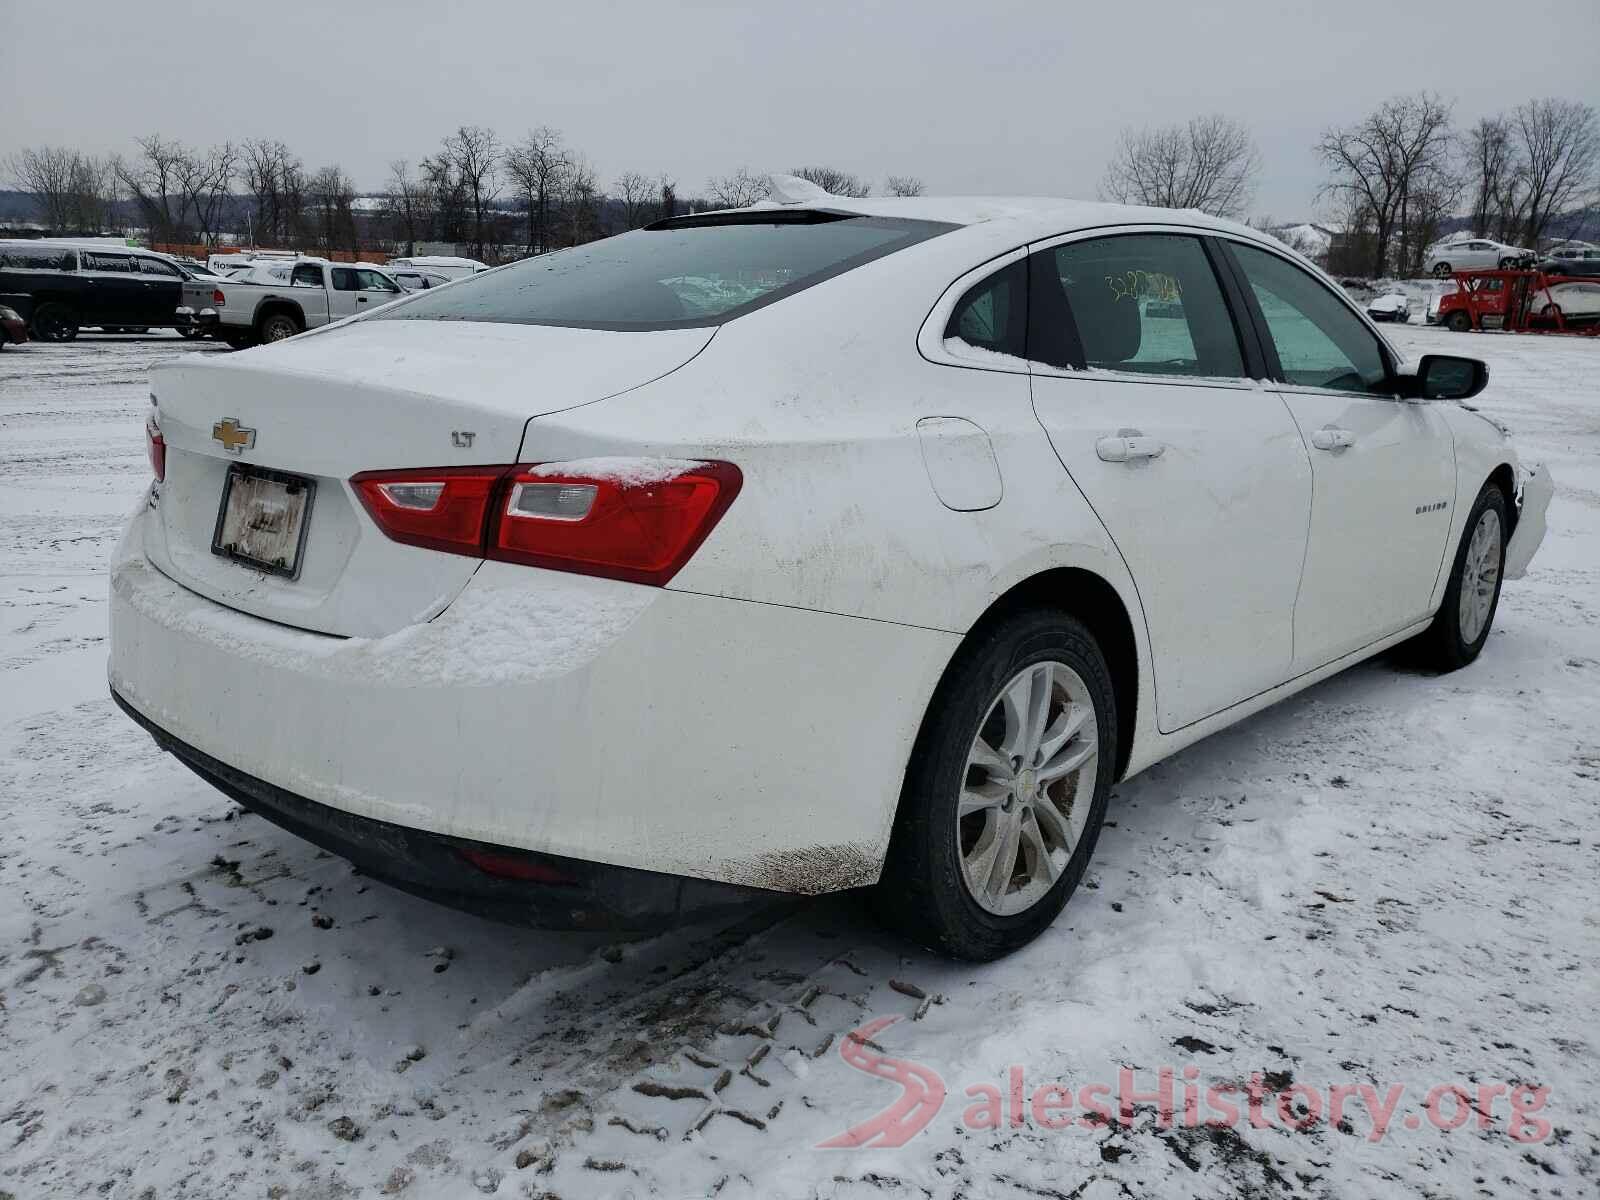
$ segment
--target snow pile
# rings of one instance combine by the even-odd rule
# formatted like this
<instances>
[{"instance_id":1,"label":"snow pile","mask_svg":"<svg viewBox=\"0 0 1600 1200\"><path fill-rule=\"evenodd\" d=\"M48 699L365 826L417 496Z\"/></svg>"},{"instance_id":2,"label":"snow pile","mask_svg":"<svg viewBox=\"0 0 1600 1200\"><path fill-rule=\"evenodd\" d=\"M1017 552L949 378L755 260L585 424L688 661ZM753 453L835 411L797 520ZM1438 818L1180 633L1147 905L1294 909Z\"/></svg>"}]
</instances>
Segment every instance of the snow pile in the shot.
<instances>
[{"instance_id":1,"label":"snow pile","mask_svg":"<svg viewBox=\"0 0 1600 1200\"><path fill-rule=\"evenodd\" d=\"M609 482L624 486L641 486L667 482L705 465L702 460L619 456L605 456L585 459L544 463L529 472L535 477L565 477L574 476L596 481Z\"/></svg>"}]
</instances>

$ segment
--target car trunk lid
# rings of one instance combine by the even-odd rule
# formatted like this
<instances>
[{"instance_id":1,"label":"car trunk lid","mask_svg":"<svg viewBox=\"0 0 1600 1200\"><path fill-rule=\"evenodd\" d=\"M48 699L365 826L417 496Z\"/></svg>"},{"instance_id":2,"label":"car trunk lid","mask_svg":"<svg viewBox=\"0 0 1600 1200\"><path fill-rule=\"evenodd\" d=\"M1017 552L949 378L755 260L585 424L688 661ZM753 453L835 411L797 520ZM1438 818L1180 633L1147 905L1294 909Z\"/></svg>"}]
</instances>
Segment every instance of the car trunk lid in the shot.
<instances>
[{"instance_id":1,"label":"car trunk lid","mask_svg":"<svg viewBox=\"0 0 1600 1200\"><path fill-rule=\"evenodd\" d=\"M295 627L343 636L378 637L439 614L464 587L480 560L392 542L376 528L347 483L351 475L377 469L514 463L527 420L633 389L679 367L704 348L714 331L705 328L635 333L549 327L433 322L357 322L234 356L192 355L152 372L152 393L166 450L166 477L156 490L156 535L146 540L152 563L175 580L224 605ZM214 544L238 549L237 524L223 521L224 490L272 489L273 478L302 493L304 538L283 549L283 569L261 568L213 550Z\"/></svg>"}]
</instances>

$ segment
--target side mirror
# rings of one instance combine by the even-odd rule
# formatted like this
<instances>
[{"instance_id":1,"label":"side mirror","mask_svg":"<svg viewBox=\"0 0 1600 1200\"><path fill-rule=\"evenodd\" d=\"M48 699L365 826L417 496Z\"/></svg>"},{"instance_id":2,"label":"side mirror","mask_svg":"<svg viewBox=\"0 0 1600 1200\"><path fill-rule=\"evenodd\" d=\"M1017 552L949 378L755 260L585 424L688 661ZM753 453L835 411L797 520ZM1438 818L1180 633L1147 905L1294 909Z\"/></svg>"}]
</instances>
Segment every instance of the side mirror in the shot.
<instances>
[{"instance_id":1,"label":"side mirror","mask_svg":"<svg viewBox=\"0 0 1600 1200\"><path fill-rule=\"evenodd\" d=\"M1403 372L1399 378L1400 394L1406 399L1437 400L1466 400L1483 391L1488 381L1488 367L1483 361L1462 356L1429 354L1422 356L1413 372Z\"/></svg>"}]
</instances>

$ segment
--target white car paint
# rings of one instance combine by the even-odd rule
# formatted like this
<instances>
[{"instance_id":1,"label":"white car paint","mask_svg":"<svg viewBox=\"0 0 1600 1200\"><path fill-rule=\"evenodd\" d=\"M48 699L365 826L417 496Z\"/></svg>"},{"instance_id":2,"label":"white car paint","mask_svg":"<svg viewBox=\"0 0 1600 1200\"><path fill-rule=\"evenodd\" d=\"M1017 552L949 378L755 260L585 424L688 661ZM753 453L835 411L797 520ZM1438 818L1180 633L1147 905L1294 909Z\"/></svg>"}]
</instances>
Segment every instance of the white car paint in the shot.
<instances>
[{"instance_id":1,"label":"white car paint","mask_svg":"<svg viewBox=\"0 0 1600 1200\"><path fill-rule=\"evenodd\" d=\"M1558 308L1565 318L1591 319L1600 316L1600 282L1570 282L1551 286L1535 298L1535 309L1540 312L1552 305Z\"/></svg>"},{"instance_id":2,"label":"white car paint","mask_svg":"<svg viewBox=\"0 0 1600 1200\"><path fill-rule=\"evenodd\" d=\"M1522 467L1503 432L1464 408L1242 378L1216 380L1052 368L947 342L944 322L969 285L1038 248L1125 231L1216 236L1266 250L1317 276L1379 345L1383 337L1315 268L1256 230L1191 213L1060 201L829 200L847 212L950 221L959 227L713 327L637 332L452 322L354 321L235 358L161 366L152 376L167 453L167 480L133 518L113 564L111 687L148 720L222 762L332 808L459 837L695 877L812 893L873 882L881 867L912 745L937 682L973 625L1017 585L1045 579L1067 599L1092 584L1116 599L1133 631L1134 710L1124 750L1129 773L1424 628L1438 607L1468 508L1496 470L1530 481L1507 561L1525 566L1542 533L1549 476ZM744 487L710 537L663 589L448 554L386 540L347 481L363 469L591 459L608 456L733 461ZM318 482L302 578L262 576L208 552L222 479L231 460L297 472ZM255 431L254 444L231 458L213 440L213 424L230 416ZM1157 459L1108 461L1098 443L1126 437L1160 447ZM1335 423L1355 440L1344 450L1315 449L1315 434Z\"/></svg>"},{"instance_id":3,"label":"white car paint","mask_svg":"<svg viewBox=\"0 0 1600 1200\"><path fill-rule=\"evenodd\" d=\"M1391 291L1376 296L1367 301L1364 307L1369 316L1378 321L1408 321L1410 316L1411 302L1407 295L1399 291Z\"/></svg>"}]
</instances>

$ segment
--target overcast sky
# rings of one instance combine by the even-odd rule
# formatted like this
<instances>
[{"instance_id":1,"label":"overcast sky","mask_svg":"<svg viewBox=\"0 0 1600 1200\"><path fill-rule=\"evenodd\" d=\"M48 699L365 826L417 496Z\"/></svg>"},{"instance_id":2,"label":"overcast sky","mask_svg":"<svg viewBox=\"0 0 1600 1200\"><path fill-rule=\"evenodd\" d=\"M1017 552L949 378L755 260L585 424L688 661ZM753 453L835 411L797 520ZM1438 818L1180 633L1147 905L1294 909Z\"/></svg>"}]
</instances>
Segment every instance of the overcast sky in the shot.
<instances>
[{"instance_id":1,"label":"overcast sky","mask_svg":"<svg viewBox=\"0 0 1600 1200\"><path fill-rule=\"evenodd\" d=\"M96 153L129 149L135 136L155 131L198 145L261 136L284 139L310 168L339 162L365 191L381 188L390 159L422 157L458 124L485 124L512 140L536 124L554 125L592 161L604 186L625 170L671 174L684 195L743 165L763 171L824 162L882 182L887 173L920 175L933 193L1093 195L1118 129L1220 111L1248 123L1265 162L1252 211L1285 220L1309 217L1321 174L1309 148L1322 128L1354 119L1387 95L1429 87L1454 100L1462 124L1534 96L1561 96L1600 105L1600 3L1596 0L1418 3L1407 0L1095 0L923 0L905 3L732 4L397 0L272 0L267 5L0 1L0 158L24 144L63 143Z\"/></svg>"}]
</instances>

